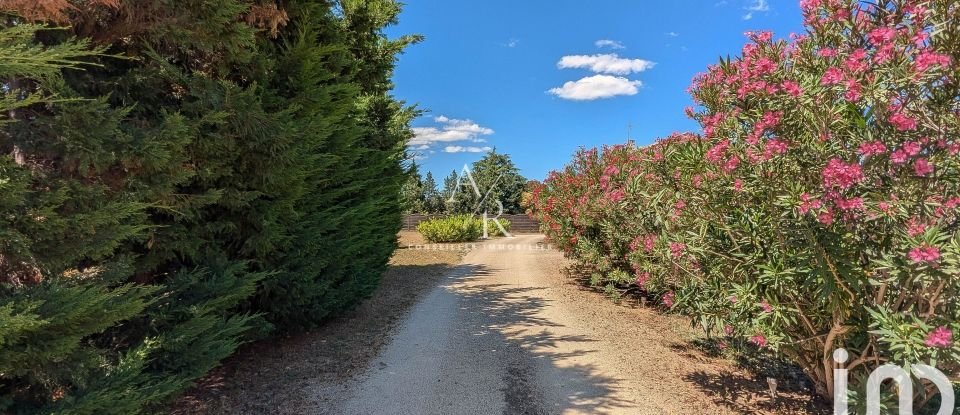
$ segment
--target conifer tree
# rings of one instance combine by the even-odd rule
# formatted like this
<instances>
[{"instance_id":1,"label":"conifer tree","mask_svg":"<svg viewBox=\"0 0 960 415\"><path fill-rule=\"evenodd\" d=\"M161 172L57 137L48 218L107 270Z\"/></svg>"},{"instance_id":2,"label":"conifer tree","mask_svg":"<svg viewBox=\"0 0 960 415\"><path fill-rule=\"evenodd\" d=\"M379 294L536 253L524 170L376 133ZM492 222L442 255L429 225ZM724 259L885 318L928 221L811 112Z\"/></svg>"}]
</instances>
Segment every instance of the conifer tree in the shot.
<instances>
[{"instance_id":1,"label":"conifer tree","mask_svg":"<svg viewBox=\"0 0 960 415\"><path fill-rule=\"evenodd\" d=\"M44 2L3 2L0 12L10 12L0 30L0 73L7 92L0 104L7 122L0 126L0 183L0 267L6 272L0 290L0 412L36 412L118 414L153 412L235 350L239 343L263 336L274 328L289 330L312 326L358 302L374 289L396 244L400 221L400 189L408 176L401 163L416 110L389 96L395 55L418 37L387 40L382 27L396 22L399 6L393 1L352 2L209 0L190 2L98 0ZM27 30L29 19L69 24L71 32Z\"/></svg>"}]
</instances>

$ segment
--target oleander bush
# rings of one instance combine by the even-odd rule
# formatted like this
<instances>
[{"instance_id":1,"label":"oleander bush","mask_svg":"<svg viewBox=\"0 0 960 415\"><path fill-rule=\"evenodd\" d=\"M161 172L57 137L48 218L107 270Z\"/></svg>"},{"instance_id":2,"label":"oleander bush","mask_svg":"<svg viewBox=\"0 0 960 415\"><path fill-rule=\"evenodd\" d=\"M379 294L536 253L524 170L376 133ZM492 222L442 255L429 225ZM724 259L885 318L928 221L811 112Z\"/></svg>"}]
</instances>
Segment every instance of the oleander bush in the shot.
<instances>
[{"instance_id":1,"label":"oleander bush","mask_svg":"<svg viewBox=\"0 0 960 415\"><path fill-rule=\"evenodd\" d=\"M787 40L773 40L770 32L748 33L750 40L737 58L724 59L696 77L690 91L698 107L687 111L703 128L702 135L678 134L646 147L616 146L579 152L563 171L555 172L533 192L533 212L552 241L592 271L594 284L623 291L636 286L661 300L663 307L688 316L724 346L762 348L782 355L803 369L824 398L833 396L833 350L843 347L850 352L851 385L862 383L866 374L881 364L933 364L956 381L960 372L960 347L952 336L960 329L960 141L960 5L952 1L882 1L873 3L832 0L801 1L807 32ZM919 402L935 408L938 399L927 384L914 387Z\"/></svg>"}]
</instances>

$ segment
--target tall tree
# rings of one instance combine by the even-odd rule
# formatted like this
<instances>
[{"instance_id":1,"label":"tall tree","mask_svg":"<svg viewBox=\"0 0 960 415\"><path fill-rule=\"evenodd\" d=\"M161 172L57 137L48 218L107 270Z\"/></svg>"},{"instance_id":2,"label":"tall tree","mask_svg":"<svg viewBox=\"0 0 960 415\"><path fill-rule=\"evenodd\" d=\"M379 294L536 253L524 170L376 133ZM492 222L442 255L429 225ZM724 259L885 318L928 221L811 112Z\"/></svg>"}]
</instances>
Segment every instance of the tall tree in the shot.
<instances>
[{"instance_id":1,"label":"tall tree","mask_svg":"<svg viewBox=\"0 0 960 415\"><path fill-rule=\"evenodd\" d=\"M419 169L416 163L412 163L408 179L401 188L401 199L403 212L407 214L416 213L426 213L426 202L422 179L419 173Z\"/></svg>"},{"instance_id":2,"label":"tall tree","mask_svg":"<svg viewBox=\"0 0 960 415\"><path fill-rule=\"evenodd\" d=\"M290 330L312 326L370 294L386 266L400 226L400 188L408 176L401 163L415 110L390 96L392 71L397 54L419 37L387 38L382 28L396 22L400 7L392 0L326 2L322 1L202 0L187 2L102 0L44 1L56 7L41 10L31 1L0 2L0 11L12 12L0 26L0 78L24 93L8 94L0 104L20 107L0 130L0 149L11 156L0 159L0 205L0 268L12 270L0 290L0 323L0 367L0 412L129 413L151 411L213 367L241 343L276 328ZM52 51L82 50L85 41L100 45L109 56L92 58L85 71L66 70L61 78L2 72L10 54L33 42L37 56L58 56ZM62 32L31 32L4 48L4 42L31 18L69 24L79 43ZM57 95L56 105L35 105L39 97ZM70 57L52 62L75 67Z\"/></svg>"},{"instance_id":3,"label":"tall tree","mask_svg":"<svg viewBox=\"0 0 960 415\"><path fill-rule=\"evenodd\" d=\"M495 149L485 154L480 160L473 163L471 173L482 195L482 203L476 203L480 206L477 211L486 211L492 214L497 214L502 203L503 213L515 214L522 213L521 200L526 179L519 173L519 169L513 163L509 155L502 153L497 153Z\"/></svg>"},{"instance_id":4,"label":"tall tree","mask_svg":"<svg viewBox=\"0 0 960 415\"><path fill-rule=\"evenodd\" d=\"M424 209L426 213L442 213L444 202L432 173L428 171L425 176L421 184L424 203Z\"/></svg>"}]
</instances>

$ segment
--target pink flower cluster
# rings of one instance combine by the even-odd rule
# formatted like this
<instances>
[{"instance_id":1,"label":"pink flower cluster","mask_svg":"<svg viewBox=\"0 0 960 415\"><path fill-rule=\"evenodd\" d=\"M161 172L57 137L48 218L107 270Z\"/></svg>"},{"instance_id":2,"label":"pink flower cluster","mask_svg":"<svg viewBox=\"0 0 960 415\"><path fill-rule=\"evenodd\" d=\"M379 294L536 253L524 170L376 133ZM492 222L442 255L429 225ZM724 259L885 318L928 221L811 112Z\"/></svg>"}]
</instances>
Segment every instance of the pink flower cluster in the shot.
<instances>
[{"instance_id":1,"label":"pink flower cluster","mask_svg":"<svg viewBox=\"0 0 960 415\"><path fill-rule=\"evenodd\" d=\"M835 158L830 160L822 173L824 188L838 188L845 190L862 181L864 177L861 166L857 162L849 163L845 163L839 159Z\"/></svg>"},{"instance_id":2,"label":"pink flower cluster","mask_svg":"<svg viewBox=\"0 0 960 415\"><path fill-rule=\"evenodd\" d=\"M683 254L686 248L685 244L678 242L671 242L669 247L671 254L674 258L680 258Z\"/></svg>"},{"instance_id":3,"label":"pink flower cluster","mask_svg":"<svg viewBox=\"0 0 960 415\"><path fill-rule=\"evenodd\" d=\"M673 290L669 291L663 295L662 300L663 304L670 308L674 307L675 295L675 294Z\"/></svg>"},{"instance_id":4,"label":"pink flower cluster","mask_svg":"<svg viewBox=\"0 0 960 415\"><path fill-rule=\"evenodd\" d=\"M948 348L952 347L952 331L945 326L941 326L928 333L925 342L926 347L939 348Z\"/></svg>"},{"instance_id":5,"label":"pink flower cluster","mask_svg":"<svg viewBox=\"0 0 960 415\"><path fill-rule=\"evenodd\" d=\"M939 248L929 245L923 245L909 250L908 257L915 263L924 263L933 264L937 263L941 255Z\"/></svg>"},{"instance_id":6,"label":"pink flower cluster","mask_svg":"<svg viewBox=\"0 0 960 415\"><path fill-rule=\"evenodd\" d=\"M765 348L768 344L767 340L765 336L761 334L758 334L751 337L750 338L750 342L760 348Z\"/></svg>"}]
</instances>

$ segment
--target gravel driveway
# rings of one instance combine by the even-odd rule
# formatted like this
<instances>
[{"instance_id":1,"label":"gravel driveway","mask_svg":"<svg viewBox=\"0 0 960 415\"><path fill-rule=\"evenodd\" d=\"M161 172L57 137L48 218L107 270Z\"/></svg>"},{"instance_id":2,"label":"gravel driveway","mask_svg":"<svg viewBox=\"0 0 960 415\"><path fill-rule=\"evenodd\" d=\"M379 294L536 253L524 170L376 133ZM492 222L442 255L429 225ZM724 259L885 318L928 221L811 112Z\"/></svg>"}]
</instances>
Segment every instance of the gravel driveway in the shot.
<instances>
[{"instance_id":1,"label":"gravel driveway","mask_svg":"<svg viewBox=\"0 0 960 415\"><path fill-rule=\"evenodd\" d=\"M322 414L517 414L624 413L628 414L805 413L810 399L782 394L774 401L762 393L762 383L737 371L726 361L708 358L686 346L687 325L684 320L661 316L648 309L615 306L601 296L579 289L562 276L563 256L558 251L535 249L543 243L543 236L529 235L480 243L428 294L414 306L389 343L359 376L340 384L316 384L305 392L323 403Z\"/></svg>"}]
</instances>

